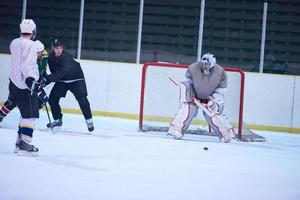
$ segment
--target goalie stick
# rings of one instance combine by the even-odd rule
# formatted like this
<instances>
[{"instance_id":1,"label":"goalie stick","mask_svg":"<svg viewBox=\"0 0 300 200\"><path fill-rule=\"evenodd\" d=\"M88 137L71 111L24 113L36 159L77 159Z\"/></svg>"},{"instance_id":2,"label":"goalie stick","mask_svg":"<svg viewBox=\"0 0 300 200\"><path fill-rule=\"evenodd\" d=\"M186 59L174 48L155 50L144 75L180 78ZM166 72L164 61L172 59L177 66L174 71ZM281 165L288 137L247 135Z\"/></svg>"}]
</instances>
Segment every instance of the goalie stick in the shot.
<instances>
[{"instance_id":1,"label":"goalie stick","mask_svg":"<svg viewBox=\"0 0 300 200\"><path fill-rule=\"evenodd\" d=\"M193 97L193 102L204 112L210 117L213 124L215 126L218 128L219 133L221 133L221 135L219 135L221 142L226 142L224 143L230 142L231 136L233 135L234 137L234 129L233 127L226 118L227 117L223 116L219 113L215 112L206 105L208 104L204 104L200 102L200 100L195 97ZM164 75L177 86L179 86L179 84L175 79L165 72L164 71Z\"/></svg>"}]
</instances>

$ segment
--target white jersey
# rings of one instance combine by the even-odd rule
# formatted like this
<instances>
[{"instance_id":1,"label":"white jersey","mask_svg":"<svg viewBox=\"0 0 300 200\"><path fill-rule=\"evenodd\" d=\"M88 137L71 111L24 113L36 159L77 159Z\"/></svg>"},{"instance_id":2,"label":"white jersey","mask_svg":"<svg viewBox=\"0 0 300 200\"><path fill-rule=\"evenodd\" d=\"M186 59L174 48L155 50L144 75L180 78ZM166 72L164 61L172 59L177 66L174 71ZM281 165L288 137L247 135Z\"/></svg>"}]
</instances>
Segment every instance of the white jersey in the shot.
<instances>
[{"instance_id":1,"label":"white jersey","mask_svg":"<svg viewBox=\"0 0 300 200\"><path fill-rule=\"evenodd\" d=\"M38 81L39 77L39 74L37 62L37 48L35 44L32 40L24 38L17 38L12 41L10 45L11 59L11 66L9 78L18 88L23 89L27 89L28 87L25 82L26 77L31 77Z\"/></svg>"}]
</instances>

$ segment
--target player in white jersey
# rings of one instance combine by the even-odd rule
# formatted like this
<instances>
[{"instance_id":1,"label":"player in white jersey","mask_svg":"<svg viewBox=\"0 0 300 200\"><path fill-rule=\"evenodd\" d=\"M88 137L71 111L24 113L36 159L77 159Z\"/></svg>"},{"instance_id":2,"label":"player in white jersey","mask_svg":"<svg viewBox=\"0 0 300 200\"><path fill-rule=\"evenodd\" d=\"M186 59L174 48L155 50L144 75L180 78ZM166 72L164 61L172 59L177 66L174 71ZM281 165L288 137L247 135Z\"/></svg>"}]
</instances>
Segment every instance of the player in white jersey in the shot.
<instances>
[{"instance_id":1,"label":"player in white jersey","mask_svg":"<svg viewBox=\"0 0 300 200\"><path fill-rule=\"evenodd\" d=\"M39 68L40 78L41 81L41 77L45 76L47 68L48 57L48 53L47 52L44 48L44 44L42 43L38 40L36 40L35 43L37 47L37 51L38 58L37 63ZM8 98L4 103L4 104L0 109L0 122L17 106L12 100L9 95ZM39 104L40 109L48 102L48 98L44 90L42 89L41 89L38 94L38 97L40 105Z\"/></svg>"},{"instance_id":2,"label":"player in white jersey","mask_svg":"<svg viewBox=\"0 0 300 200\"><path fill-rule=\"evenodd\" d=\"M174 119L171 123L168 132L168 134L173 136L176 139L181 139L191 123L193 118L197 115L199 106L210 113L203 112L205 118L210 126L219 137L222 142L229 142L234 136L233 128L232 126L223 112L224 108L224 97L227 86L227 76L224 69L216 63L216 59L211 53L207 53L202 56L200 61L192 64L187 68L186 75L187 81L182 82L179 84L180 88L180 108ZM194 96L197 100L195 102Z\"/></svg>"},{"instance_id":3,"label":"player in white jersey","mask_svg":"<svg viewBox=\"0 0 300 200\"><path fill-rule=\"evenodd\" d=\"M33 134L34 123L36 118L39 118L39 105L37 95L38 90L39 86L38 82L39 76L39 72L37 62L37 48L36 44L32 40L36 34L36 25L33 20L29 19L23 19L20 25L21 36L13 40L10 45L11 59L11 65L9 77L9 94L11 99L18 107L21 113L21 117L19 125L18 136L16 143L16 147L18 150L19 155L27 155L36 156L38 152L38 148L30 144L32 140Z\"/></svg>"}]
</instances>

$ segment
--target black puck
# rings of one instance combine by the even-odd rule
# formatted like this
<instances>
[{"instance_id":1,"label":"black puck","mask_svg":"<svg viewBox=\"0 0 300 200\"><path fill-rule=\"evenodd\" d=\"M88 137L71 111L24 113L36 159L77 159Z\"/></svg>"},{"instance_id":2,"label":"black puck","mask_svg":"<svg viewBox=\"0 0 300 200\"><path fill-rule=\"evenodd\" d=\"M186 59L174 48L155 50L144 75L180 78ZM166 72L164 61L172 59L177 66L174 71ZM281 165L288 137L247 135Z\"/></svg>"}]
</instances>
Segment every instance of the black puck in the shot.
<instances>
[{"instance_id":1,"label":"black puck","mask_svg":"<svg viewBox=\"0 0 300 200\"><path fill-rule=\"evenodd\" d=\"M205 147L202 149L207 150L208 150L208 147Z\"/></svg>"}]
</instances>

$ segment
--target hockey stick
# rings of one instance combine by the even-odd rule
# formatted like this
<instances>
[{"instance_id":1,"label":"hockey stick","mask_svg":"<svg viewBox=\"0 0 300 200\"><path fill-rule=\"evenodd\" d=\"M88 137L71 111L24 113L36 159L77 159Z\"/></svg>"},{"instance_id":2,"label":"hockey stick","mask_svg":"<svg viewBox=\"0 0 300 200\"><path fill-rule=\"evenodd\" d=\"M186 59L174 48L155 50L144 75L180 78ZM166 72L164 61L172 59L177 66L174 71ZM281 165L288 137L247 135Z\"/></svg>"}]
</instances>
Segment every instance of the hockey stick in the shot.
<instances>
[{"instance_id":1,"label":"hockey stick","mask_svg":"<svg viewBox=\"0 0 300 200\"><path fill-rule=\"evenodd\" d=\"M44 104L46 111L48 119L48 120L51 126L52 121L51 123L51 121L49 112L47 104L47 102L44 103ZM51 127L51 131L54 135L54 131L52 125Z\"/></svg>"},{"instance_id":2,"label":"hockey stick","mask_svg":"<svg viewBox=\"0 0 300 200\"><path fill-rule=\"evenodd\" d=\"M44 89L42 88L44 87L41 87L39 93L38 98L41 103L41 105L45 106L46 111L48 119L48 120L50 124L50 126L52 122L51 121L49 112L48 108L47 103L49 99ZM51 126L51 132L54 133L53 127Z\"/></svg>"}]
</instances>

